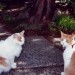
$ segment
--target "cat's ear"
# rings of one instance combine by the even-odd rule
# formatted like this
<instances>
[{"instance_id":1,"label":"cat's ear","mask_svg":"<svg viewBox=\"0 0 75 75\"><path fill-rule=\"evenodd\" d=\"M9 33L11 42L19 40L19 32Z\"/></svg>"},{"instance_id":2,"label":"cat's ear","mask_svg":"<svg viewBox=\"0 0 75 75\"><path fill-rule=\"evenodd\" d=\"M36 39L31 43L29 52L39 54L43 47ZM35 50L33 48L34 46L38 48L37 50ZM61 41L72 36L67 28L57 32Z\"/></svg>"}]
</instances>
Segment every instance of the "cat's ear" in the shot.
<instances>
[{"instance_id":1,"label":"cat's ear","mask_svg":"<svg viewBox=\"0 0 75 75\"><path fill-rule=\"evenodd\" d=\"M24 30L19 33L23 36L24 36L25 31Z\"/></svg>"},{"instance_id":2,"label":"cat's ear","mask_svg":"<svg viewBox=\"0 0 75 75\"><path fill-rule=\"evenodd\" d=\"M61 31L60 30L62 40L64 37L65 39L65 33L64 33Z\"/></svg>"}]
</instances>

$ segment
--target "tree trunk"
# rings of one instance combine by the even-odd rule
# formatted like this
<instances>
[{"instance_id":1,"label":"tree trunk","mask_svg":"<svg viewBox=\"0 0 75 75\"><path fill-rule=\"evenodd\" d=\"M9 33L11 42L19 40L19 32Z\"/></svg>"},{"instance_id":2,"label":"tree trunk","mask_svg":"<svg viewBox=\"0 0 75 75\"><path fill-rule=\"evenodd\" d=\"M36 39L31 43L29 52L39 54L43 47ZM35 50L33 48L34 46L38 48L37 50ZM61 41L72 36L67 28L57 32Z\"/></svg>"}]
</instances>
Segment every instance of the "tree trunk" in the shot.
<instances>
[{"instance_id":1,"label":"tree trunk","mask_svg":"<svg viewBox=\"0 0 75 75\"><path fill-rule=\"evenodd\" d=\"M30 18L30 22L33 23L46 22L47 22L51 21L54 14L55 8L55 0L37 0L35 4L35 8L34 6L32 10L31 8L31 10L33 13Z\"/></svg>"}]
</instances>

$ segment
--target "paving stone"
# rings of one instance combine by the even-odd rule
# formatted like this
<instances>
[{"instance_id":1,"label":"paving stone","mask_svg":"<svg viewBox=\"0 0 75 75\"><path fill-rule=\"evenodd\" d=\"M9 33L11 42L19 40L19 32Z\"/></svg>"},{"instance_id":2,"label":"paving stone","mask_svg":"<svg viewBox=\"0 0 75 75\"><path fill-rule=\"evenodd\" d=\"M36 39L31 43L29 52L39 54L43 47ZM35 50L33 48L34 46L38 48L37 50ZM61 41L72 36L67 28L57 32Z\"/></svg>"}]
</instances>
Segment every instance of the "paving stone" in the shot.
<instances>
[{"instance_id":1,"label":"paving stone","mask_svg":"<svg viewBox=\"0 0 75 75\"><path fill-rule=\"evenodd\" d=\"M62 52L58 49L53 46L52 45L51 43L47 41L44 37L40 36L38 37L26 37L26 41L23 47L23 50L19 58L18 59L18 66L21 67L27 68L38 67L46 66L57 65L62 65L63 63Z\"/></svg>"}]
</instances>

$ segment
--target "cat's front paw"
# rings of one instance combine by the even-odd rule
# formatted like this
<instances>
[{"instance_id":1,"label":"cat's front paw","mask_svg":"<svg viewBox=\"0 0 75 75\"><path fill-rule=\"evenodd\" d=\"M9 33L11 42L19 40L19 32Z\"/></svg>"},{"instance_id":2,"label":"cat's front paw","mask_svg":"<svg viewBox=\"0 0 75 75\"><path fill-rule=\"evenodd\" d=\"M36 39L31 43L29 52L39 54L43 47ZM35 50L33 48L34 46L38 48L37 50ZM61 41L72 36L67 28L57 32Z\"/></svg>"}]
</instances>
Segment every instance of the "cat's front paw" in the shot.
<instances>
[{"instance_id":1,"label":"cat's front paw","mask_svg":"<svg viewBox=\"0 0 75 75\"><path fill-rule=\"evenodd\" d=\"M14 63L11 65L12 69L14 69L18 66L16 65L18 64Z\"/></svg>"}]
</instances>

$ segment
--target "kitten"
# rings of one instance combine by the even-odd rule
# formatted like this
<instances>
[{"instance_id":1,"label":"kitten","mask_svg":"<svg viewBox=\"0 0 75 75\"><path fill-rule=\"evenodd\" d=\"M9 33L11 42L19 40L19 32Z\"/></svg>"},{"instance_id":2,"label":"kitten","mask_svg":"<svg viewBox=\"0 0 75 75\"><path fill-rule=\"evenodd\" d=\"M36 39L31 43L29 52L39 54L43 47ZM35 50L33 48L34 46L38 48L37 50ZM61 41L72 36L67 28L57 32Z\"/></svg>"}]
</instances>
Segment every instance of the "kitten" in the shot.
<instances>
[{"instance_id":1,"label":"kitten","mask_svg":"<svg viewBox=\"0 0 75 75\"><path fill-rule=\"evenodd\" d=\"M61 75L75 75L75 68L74 63L75 65L75 47L73 46L75 42L75 38L74 40L75 35L73 33L72 35L64 34L62 31L61 34L61 41L60 41L63 47L65 47L65 49L63 53L64 65L64 72L61 73Z\"/></svg>"},{"instance_id":2,"label":"kitten","mask_svg":"<svg viewBox=\"0 0 75 75\"><path fill-rule=\"evenodd\" d=\"M11 68L16 68L16 63L14 62L15 58L15 57L19 57L22 50L22 45L23 45L25 40L24 35L24 31L23 31L19 33L15 33L10 36L4 40L0 41L0 56L5 58L8 59L11 65Z\"/></svg>"}]
</instances>

